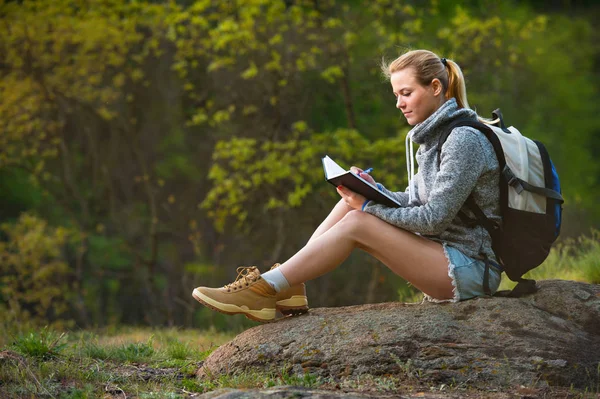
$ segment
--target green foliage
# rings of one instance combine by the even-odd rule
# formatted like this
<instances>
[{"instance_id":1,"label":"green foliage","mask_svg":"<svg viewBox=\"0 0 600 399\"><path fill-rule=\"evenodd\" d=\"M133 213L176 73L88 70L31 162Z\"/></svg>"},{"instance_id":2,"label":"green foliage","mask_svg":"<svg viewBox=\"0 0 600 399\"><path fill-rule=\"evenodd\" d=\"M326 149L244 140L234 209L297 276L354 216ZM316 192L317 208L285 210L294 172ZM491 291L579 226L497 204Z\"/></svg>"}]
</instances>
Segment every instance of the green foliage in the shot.
<instances>
[{"instance_id":1,"label":"green foliage","mask_svg":"<svg viewBox=\"0 0 600 399\"><path fill-rule=\"evenodd\" d=\"M0 348L0 381L0 397L21 397L94 398L106 396L108 392L114 396L157 397L181 396L181 388L193 392L192 386L198 366L198 362L205 355L197 355L201 350L224 343L233 337L228 334L220 334L213 331L164 329L160 330L140 329L118 329L110 332L80 331L67 334L48 328L20 333L8 346ZM170 353L177 355L183 352L172 352L172 347L186 347L190 351L188 359L180 360L171 358ZM7 338L1 333L0 342Z\"/></svg>"},{"instance_id":2,"label":"green foliage","mask_svg":"<svg viewBox=\"0 0 600 399\"><path fill-rule=\"evenodd\" d=\"M290 375L285 369L282 373L272 380L267 382L266 386L287 385L295 386L314 387L318 386L323 383L322 379L314 375L309 373L305 373L301 376L295 375Z\"/></svg>"},{"instance_id":3,"label":"green foliage","mask_svg":"<svg viewBox=\"0 0 600 399\"><path fill-rule=\"evenodd\" d=\"M4 224L0 226L0 231L7 236L7 241L0 241L0 295L4 300L2 315L4 322L17 321L44 324L49 321L59 323L69 310L70 294L72 290L71 273L62 251L68 246L77 246L81 239L74 230L61 227L50 227L44 220L30 214L23 214L15 224Z\"/></svg>"},{"instance_id":4,"label":"green foliage","mask_svg":"<svg viewBox=\"0 0 600 399\"><path fill-rule=\"evenodd\" d=\"M370 142L354 130L343 129L321 134L312 133L308 139L301 138L300 134L306 134L306 124L298 121L295 125L297 137L285 142L266 141L261 143L253 139L234 139L217 143L213 157L215 162L209 173L209 178L214 181L213 187L204 200L202 207L208 209L208 215L213 218L218 229L223 230L228 217L236 218L237 228L247 227L253 223L258 223L267 215L278 210L288 210L298 207L314 193L322 197L336 198L336 194L332 187L323 184L322 172L320 158L327 154L349 168L351 162L356 165L372 165L376 171L374 175L381 182L391 187L403 187L406 183L393 172L404 165L403 158L404 149L401 138L397 137ZM253 219L248 209L260 209L258 220Z\"/></svg>"},{"instance_id":5,"label":"green foliage","mask_svg":"<svg viewBox=\"0 0 600 399\"><path fill-rule=\"evenodd\" d=\"M184 379L183 381L182 379L182 384L183 388L189 392L203 392L205 391L202 383L196 379Z\"/></svg>"},{"instance_id":6,"label":"green foliage","mask_svg":"<svg viewBox=\"0 0 600 399\"><path fill-rule=\"evenodd\" d=\"M61 394L60 399L85 399L92 398L94 394L93 387L91 384L87 384L82 388L73 388L66 391Z\"/></svg>"},{"instance_id":7,"label":"green foliage","mask_svg":"<svg viewBox=\"0 0 600 399\"><path fill-rule=\"evenodd\" d=\"M419 291L411 285L407 283L401 284L397 291L397 301L404 303L420 303L423 299L423 293Z\"/></svg>"},{"instance_id":8,"label":"green foliage","mask_svg":"<svg viewBox=\"0 0 600 399\"><path fill-rule=\"evenodd\" d=\"M154 350L151 343L130 343L126 344L114 351L113 355L115 359L124 362L142 362L148 359L154 354Z\"/></svg>"},{"instance_id":9,"label":"green foliage","mask_svg":"<svg viewBox=\"0 0 600 399\"><path fill-rule=\"evenodd\" d=\"M87 341L82 343L81 353L83 356L95 359L105 360L110 358L110 354L104 347L100 346L97 342L91 341Z\"/></svg>"},{"instance_id":10,"label":"green foliage","mask_svg":"<svg viewBox=\"0 0 600 399\"><path fill-rule=\"evenodd\" d=\"M170 358L174 359L183 360L188 358L192 355L192 351L187 343L183 343L177 340L171 340L168 344L167 349L167 353Z\"/></svg>"},{"instance_id":11,"label":"green foliage","mask_svg":"<svg viewBox=\"0 0 600 399\"><path fill-rule=\"evenodd\" d=\"M38 358L44 360L48 360L57 357L65 348L67 344L59 342L65 336L47 328L45 328L38 332L33 331L26 334L22 334L17 337L12 345L15 350L23 355Z\"/></svg>"},{"instance_id":12,"label":"green foliage","mask_svg":"<svg viewBox=\"0 0 600 399\"><path fill-rule=\"evenodd\" d=\"M39 206L42 200L40 190L32 185L27 173L21 170L12 170L0 168L0 190L3 194L0 200L0 220L12 220L17 219L20 213Z\"/></svg>"},{"instance_id":13,"label":"green foliage","mask_svg":"<svg viewBox=\"0 0 600 399\"><path fill-rule=\"evenodd\" d=\"M133 256L127 249L126 244L121 237L110 237L94 234L96 235L90 235L87 240L87 248L89 260L90 262L103 268L114 269L125 269L133 263ZM99 226L96 230L102 230L103 226Z\"/></svg>"}]
</instances>

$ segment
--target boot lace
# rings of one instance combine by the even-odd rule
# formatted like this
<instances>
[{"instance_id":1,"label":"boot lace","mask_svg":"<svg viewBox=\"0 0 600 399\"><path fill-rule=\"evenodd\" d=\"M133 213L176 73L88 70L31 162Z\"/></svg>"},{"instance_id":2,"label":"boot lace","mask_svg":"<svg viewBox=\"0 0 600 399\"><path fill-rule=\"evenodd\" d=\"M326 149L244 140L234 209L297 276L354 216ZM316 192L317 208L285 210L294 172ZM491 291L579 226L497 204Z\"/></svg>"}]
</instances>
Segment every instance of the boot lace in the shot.
<instances>
[{"instance_id":1,"label":"boot lace","mask_svg":"<svg viewBox=\"0 0 600 399\"><path fill-rule=\"evenodd\" d=\"M249 267L239 267L235 270L238 274L234 282L226 285L224 287L229 293L232 289L235 290L240 289L245 286L249 286L253 282L257 280L260 274L258 270L254 265Z\"/></svg>"}]
</instances>

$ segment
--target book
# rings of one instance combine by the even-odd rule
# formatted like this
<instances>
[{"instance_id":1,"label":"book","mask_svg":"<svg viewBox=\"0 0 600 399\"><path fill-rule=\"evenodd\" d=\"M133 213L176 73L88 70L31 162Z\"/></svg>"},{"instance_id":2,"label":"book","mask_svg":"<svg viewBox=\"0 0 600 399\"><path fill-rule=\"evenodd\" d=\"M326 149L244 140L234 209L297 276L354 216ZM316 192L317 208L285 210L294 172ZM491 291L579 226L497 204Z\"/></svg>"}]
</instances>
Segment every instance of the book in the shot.
<instances>
[{"instance_id":1,"label":"book","mask_svg":"<svg viewBox=\"0 0 600 399\"><path fill-rule=\"evenodd\" d=\"M364 196L365 198L390 207L401 207L401 204L387 194L381 191L374 185L370 183L356 174L344 169L334 161L327 155L321 159L322 161L326 180L336 187L341 185L351 190Z\"/></svg>"}]
</instances>

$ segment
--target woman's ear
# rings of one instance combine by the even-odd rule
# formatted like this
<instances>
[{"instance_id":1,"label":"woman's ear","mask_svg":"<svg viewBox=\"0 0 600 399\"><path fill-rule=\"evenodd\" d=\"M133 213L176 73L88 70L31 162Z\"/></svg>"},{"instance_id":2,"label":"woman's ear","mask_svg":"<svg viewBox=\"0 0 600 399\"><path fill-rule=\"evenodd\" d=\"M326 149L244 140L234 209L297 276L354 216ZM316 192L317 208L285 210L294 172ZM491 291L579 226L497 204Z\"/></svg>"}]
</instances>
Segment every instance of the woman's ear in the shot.
<instances>
[{"instance_id":1,"label":"woman's ear","mask_svg":"<svg viewBox=\"0 0 600 399\"><path fill-rule=\"evenodd\" d=\"M437 96L441 94L443 89L443 88L442 84L440 80L436 78L434 78L431 83L433 91L434 96Z\"/></svg>"}]
</instances>

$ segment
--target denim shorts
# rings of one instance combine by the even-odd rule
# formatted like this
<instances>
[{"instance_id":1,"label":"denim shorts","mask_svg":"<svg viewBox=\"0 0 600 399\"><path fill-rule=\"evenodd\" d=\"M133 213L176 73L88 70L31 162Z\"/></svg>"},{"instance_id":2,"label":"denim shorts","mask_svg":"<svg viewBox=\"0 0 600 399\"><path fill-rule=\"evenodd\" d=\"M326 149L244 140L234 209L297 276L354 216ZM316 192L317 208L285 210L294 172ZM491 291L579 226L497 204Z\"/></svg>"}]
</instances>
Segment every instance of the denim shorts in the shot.
<instances>
[{"instance_id":1,"label":"denim shorts","mask_svg":"<svg viewBox=\"0 0 600 399\"><path fill-rule=\"evenodd\" d=\"M485 267L485 262L482 260L470 258L457 249L445 244L443 244L444 252L449 262L448 273L452 280L454 297L451 301L456 302L480 296L486 296L483 286L483 282ZM489 287L492 293L496 292L500 284L501 278L501 268L496 262L490 261L489 276ZM427 297L430 301L439 302L440 301Z\"/></svg>"}]
</instances>

